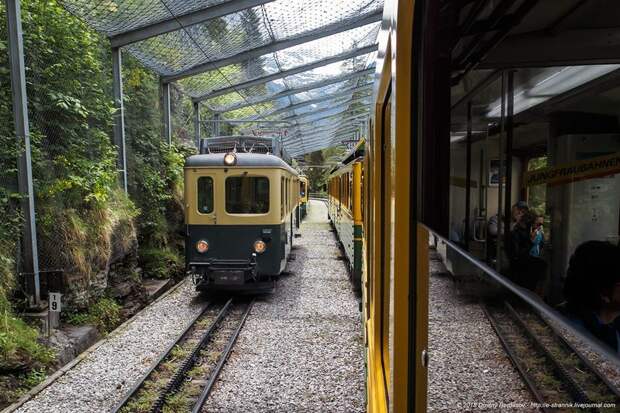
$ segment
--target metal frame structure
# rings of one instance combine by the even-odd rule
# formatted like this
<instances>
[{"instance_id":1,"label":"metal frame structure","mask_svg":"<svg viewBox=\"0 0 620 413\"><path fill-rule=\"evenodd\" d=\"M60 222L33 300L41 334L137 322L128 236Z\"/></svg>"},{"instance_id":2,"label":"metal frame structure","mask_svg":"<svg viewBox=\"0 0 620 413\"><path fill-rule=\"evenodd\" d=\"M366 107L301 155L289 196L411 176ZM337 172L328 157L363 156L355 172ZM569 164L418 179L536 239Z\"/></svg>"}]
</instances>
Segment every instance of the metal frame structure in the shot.
<instances>
[{"instance_id":1,"label":"metal frame structure","mask_svg":"<svg viewBox=\"0 0 620 413\"><path fill-rule=\"evenodd\" d=\"M358 95L372 90L369 83L351 85L346 83L375 73L372 66L344 74L338 74L294 88L290 88L255 99L243 96L250 88L266 84L273 81L308 72L332 64L369 55L377 50L377 44L371 44L300 65L296 67L218 88L192 98L194 105L194 116L195 140L198 146L201 140L201 125L205 122L200 119L200 104L221 96L237 92L244 100L225 107L220 107L211 121L213 135L218 135L220 122L225 121L234 124L237 119L223 119L220 115L289 97L290 104L284 107L263 111L241 121L261 121L284 115L301 108L332 101L349 96L348 101L328 109L322 108L307 113L290 115L280 119L294 122L294 138L302 140L309 132L304 126L310 123L301 122L315 114L320 116L311 122L332 118L334 123L310 132L315 134L320 130L324 140L328 140L330 131L336 132L346 120L338 121L338 117L343 118L347 108L354 103L367 99L369 95ZM117 111L115 126L115 142L119 149L119 169L122 173L122 180L126 188L125 142L122 98L121 47L139 43L173 31L185 30L189 27L269 3L275 0L233 0L222 4L203 8L138 27L110 36L110 41L113 48L114 88ZM227 66L247 62L252 59L381 21L382 13L379 9L338 22L330 23L316 29L278 40L272 37L271 42L226 57L212 59L172 74L163 74L160 78L162 89L162 132L164 141L172 143L170 96L170 83ZM344 87L327 95L295 103L290 96L341 83ZM321 116L326 110L345 109L340 113Z\"/></svg>"},{"instance_id":2,"label":"metal frame structure","mask_svg":"<svg viewBox=\"0 0 620 413\"><path fill-rule=\"evenodd\" d=\"M15 132L19 147L23 145L23 149L18 161L18 185L19 191L22 196L21 207L24 218L24 223L22 233L22 272L34 274L34 291L33 304L37 306L40 302L40 278L37 241L32 170L30 135L27 100L23 36L21 20L20 0L5 0L7 15L9 57L10 65L13 113Z\"/></svg>"},{"instance_id":3,"label":"metal frame structure","mask_svg":"<svg viewBox=\"0 0 620 413\"><path fill-rule=\"evenodd\" d=\"M168 144L172 144L172 125L171 114L170 91L170 83L162 82L163 109L163 138Z\"/></svg>"},{"instance_id":4,"label":"metal frame structure","mask_svg":"<svg viewBox=\"0 0 620 413\"><path fill-rule=\"evenodd\" d=\"M122 58L121 49L117 48L112 48L113 86L113 93L115 109L114 120L114 127L113 131L115 144L118 152L117 165L120 180L125 192L127 193L127 178L126 155L125 125L124 118L123 88L122 81Z\"/></svg>"}]
</instances>

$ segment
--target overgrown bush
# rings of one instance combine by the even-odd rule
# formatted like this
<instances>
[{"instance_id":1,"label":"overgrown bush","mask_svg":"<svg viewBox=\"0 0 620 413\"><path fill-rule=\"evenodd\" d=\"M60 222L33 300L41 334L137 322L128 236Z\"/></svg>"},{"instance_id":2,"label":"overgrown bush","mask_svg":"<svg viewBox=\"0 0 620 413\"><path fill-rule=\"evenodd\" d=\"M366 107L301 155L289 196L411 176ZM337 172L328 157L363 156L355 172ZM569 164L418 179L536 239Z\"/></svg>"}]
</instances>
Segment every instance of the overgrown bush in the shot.
<instances>
[{"instance_id":1,"label":"overgrown bush","mask_svg":"<svg viewBox=\"0 0 620 413\"><path fill-rule=\"evenodd\" d=\"M103 334L107 334L116 328L122 321L122 306L111 298L103 297L90 306L86 312L73 312L65 316L66 321L75 325L92 324Z\"/></svg>"},{"instance_id":2,"label":"overgrown bush","mask_svg":"<svg viewBox=\"0 0 620 413\"><path fill-rule=\"evenodd\" d=\"M142 267L144 274L149 277L163 279L171 277L177 277L183 274L184 263L178 251L174 251L167 248L140 248L139 258L139 262Z\"/></svg>"}]
</instances>

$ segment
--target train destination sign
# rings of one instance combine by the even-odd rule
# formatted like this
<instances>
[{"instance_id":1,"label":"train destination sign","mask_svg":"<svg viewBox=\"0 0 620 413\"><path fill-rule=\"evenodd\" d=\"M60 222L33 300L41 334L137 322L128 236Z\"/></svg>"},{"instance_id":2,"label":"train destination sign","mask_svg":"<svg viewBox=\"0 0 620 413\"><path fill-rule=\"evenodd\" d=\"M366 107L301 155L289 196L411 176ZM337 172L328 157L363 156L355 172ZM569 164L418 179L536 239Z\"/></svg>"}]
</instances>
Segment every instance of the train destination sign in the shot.
<instances>
[{"instance_id":1,"label":"train destination sign","mask_svg":"<svg viewBox=\"0 0 620 413\"><path fill-rule=\"evenodd\" d=\"M620 152L617 153L559 165L549 167L527 172L524 175L524 186L532 186L544 184L554 185L572 182L610 175L620 172Z\"/></svg>"}]
</instances>

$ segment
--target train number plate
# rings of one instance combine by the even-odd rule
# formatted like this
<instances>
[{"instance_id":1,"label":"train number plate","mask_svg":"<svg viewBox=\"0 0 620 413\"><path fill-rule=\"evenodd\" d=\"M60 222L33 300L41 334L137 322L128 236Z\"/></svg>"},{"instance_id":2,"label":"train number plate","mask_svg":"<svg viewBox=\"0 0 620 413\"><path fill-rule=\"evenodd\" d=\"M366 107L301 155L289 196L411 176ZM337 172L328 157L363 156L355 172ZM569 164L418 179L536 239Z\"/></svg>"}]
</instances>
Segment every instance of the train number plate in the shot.
<instances>
[{"instance_id":1,"label":"train number plate","mask_svg":"<svg viewBox=\"0 0 620 413\"><path fill-rule=\"evenodd\" d=\"M233 271L221 274L217 274L215 277L215 284L244 284L244 271Z\"/></svg>"}]
</instances>

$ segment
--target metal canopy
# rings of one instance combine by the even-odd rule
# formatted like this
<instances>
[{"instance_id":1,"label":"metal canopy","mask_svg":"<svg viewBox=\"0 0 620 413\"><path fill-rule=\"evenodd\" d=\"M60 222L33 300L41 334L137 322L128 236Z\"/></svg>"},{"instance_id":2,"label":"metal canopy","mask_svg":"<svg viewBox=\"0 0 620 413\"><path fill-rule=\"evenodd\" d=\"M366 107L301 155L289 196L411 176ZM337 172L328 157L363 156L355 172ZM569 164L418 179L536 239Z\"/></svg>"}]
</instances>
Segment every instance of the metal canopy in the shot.
<instances>
[{"instance_id":1,"label":"metal canopy","mask_svg":"<svg viewBox=\"0 0 620 413\"><path fill-rule=\"evenodd\" d=\"M244 62L263 55L275 52L343 32L373 23L380 21L382 16L382 12L374 12L368 14L344 23L338 22L306 34L304 34L284 40L273 42L263 46L250 49L231 56L215 60L210 60L204 63L196 65L173 75L165 76L162 79L164 83L174 81L215 69Z\"/></svg>"},{"instance_id":2,"label":"metal canopy","mask_svg":"<svg viewBox=\"0 0 620 413\"><path fill-rule=\"evenodd\" d=\"M305 106L312 105L331 100L341 97L350 95L357 92L361 92L368 91L372 90L373 83L366 83L361 86L354 87L347 89L342 90L338 92L330 94L320 98L312 99L287 106L286 107L268 112L259 116L256 116L255 119L264 118L269 116L273 116L293 110L298 109Z\"/></svg>"},{"instance_id":3,"label":"metal canopy","mask_svg":"<svg viewBox=\"0 0 620 413\"><path fill-rule=\"evenodd\" d=\"M150 24L110 37L111 47L121 47L163 34L205 22L253 7L268 3L275 0L235 0L218 4L189 12L185 14L176 16L171 16L165 20Z\"/></svg>"},{"instance_id":4,"label":"metal canopy","mask_svg":"<svg viewBox=\"0 0 620 413\"><path fill-rule=\"evenodd\" d=\"M246 89L255 86L261 85L276 80L326 66L332 64L364 55L377 51L377 45L362 47L357 49L330 57L277 73L260 77L216 90L194 98L195 101L199 101L218 97L239 90Z\"/></svg>"},{"instance_id":5,"label":"metal canopy","mask_svg":"<svg viewBox=\"0 0 620 413\"><path fill-rule=\"evenodd\" d=\"M222 121L231 122L253 120L264 122L288 120L286 145L293 147L300 154L328 146L334 141L333 137L344 131L356 132L359 125L351 122L350 117L369 110L369 96L377 48L377 39L383 7L383 0L141 0L119 0L96 3L85 0L62 0L63 7L109 37L112 46L131 54L146 66L160 75L164 88L171 82L176 82L179 90L191 97L195 105L195 124L200 125L198 104L221 116Z\"/></svg>"},{"instance_id":6,"label":"metal canopy","mask_svg":"<svg viewBox=\"0 0 620 413\"><path fill-rule=\"evenodd\" d=\"M370 75L374 72L374 68L372 68L352 73L328 78L324 80L307 84L301 87L287 89L277 93L272 94L268 94L264 97L260 97L256 100L250 101L244 101L219 110L222 112L226 112L236 110L256 104L267 102L302 93L334 84Z\"/></svg>"}]
</instances>

